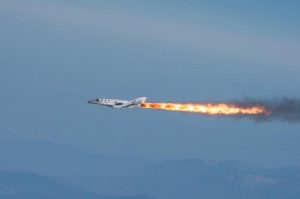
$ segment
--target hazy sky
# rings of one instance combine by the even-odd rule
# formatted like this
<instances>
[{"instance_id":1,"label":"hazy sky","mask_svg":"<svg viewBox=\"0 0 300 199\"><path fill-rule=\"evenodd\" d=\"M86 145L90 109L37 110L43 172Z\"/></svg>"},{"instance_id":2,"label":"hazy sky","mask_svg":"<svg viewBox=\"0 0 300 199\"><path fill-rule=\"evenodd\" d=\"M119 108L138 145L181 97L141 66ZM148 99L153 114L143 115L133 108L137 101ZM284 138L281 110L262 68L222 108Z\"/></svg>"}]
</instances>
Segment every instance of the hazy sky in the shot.
<instances>
[{"instance_id":1,"label":"hazy sky","mask_svg":"<svg viewBox=\"0 0 300 199\"><path fill-rule=\"evenodd\" d=\"M42 140L91 148L105 154L118 155L135 155L152 158L179 158L238 159L261 165L273 166L288 165L300 165L300 125L283 122L259 123L248 120L239 120L202 116L191 114L133 109L116 110L87 104L87 100L99 97L128 99L146 95L150 101L219 101L251 97L261 99L279 98L283 96L300 98L299 86L300 64L300 4L296 1L275 2L270 0L258 1L245 0L213 1L163 1L127 0L120 1L48 0L0 0L0 79L1 101L0 122L0 139L19 139Z\"/></svg>"}]
</instances>

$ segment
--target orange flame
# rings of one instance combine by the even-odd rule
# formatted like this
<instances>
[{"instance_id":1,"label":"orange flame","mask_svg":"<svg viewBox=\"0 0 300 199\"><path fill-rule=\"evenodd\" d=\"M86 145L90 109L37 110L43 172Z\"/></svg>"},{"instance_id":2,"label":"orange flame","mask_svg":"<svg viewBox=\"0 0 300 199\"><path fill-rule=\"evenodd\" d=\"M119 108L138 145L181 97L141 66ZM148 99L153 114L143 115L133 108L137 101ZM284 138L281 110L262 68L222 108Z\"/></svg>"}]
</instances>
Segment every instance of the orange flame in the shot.
<instances>
[{"instance_id":1,"label":"orange flame","mask_svg":"<svg viewBox=\"0 0 300 199\"><path fill-rule=\"evenodd\" d=\"M265 115L269 114L265 107L261 106L241 106L233 104L227 103L212 103L198 104L194 104L186 103L188 104L174 103L146 103L146 102L141 104L140 108L151 109L157 109L171 111L190 112L203 114L210 115Z\"/></svg>"}]
</instances>

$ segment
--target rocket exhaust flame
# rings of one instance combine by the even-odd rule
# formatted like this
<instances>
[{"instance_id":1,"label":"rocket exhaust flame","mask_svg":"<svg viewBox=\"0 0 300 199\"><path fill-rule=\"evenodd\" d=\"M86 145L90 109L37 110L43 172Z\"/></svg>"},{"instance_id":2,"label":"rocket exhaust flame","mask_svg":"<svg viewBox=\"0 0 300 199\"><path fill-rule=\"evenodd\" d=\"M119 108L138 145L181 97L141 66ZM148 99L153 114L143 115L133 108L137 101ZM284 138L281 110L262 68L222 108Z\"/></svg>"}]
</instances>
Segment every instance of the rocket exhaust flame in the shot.
<instances>
[{"instance_id":1,"label":"rocket exhaust flame","mask_svg":"<svg viewBox=\"0 0 300 199\"><path fill-rule=\"evenodd\" d=\"M146 103L146 102L141 104L140 108L153 109L157 109L171 111L187 112L198 113L206 115L265 115L269 114L265 107L257 105L243 106L231 103L203 103L199 104L183 103Z\"/></svg>"},{"instance_id":2,"label":"rocket exhaust flame","mask_svg":"<svg viewBox=\"0 0 300 199\"><path fill-rule=\"evenodd\" d=\"M249 98L241 100L225 103L157 103L145 102L140 105L140 108L149 109L157 109L169 111L189 112L194 113L198 113L203 115L216 116L229 116L239 118L248 118L252 119L256 121L273 121L275 120L292 122L296 123L300 123L300 99L295 99L287 98L268 100L259 100Z\"/></svg>"}]
</instances>

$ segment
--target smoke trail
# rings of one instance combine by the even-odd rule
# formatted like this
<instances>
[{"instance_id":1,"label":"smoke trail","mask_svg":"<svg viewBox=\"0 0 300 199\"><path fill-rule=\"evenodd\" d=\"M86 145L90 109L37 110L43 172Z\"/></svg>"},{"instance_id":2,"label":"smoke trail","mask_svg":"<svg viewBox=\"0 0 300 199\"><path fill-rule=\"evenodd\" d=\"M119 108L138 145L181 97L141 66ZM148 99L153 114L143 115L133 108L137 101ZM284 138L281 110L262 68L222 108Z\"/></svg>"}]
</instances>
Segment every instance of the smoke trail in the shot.
<instances>
[{"instance_id":1,"label":"smoke trail","mask_svg":"<svg viewBox=\"0 0 300 199\"><path fill-rule=\"evenodd\" d=\"M236 101L236 103L242 106L247 106L258 105L263 107L267 110L269 114L261 115L251 115L245 116L251 118L252 118L258 121L272 121L276 120L281 121L285 121L297 123L300 122L300 99L285 98L272 100L258 100L249 98L240 101Z\"/></svg>"},{"instance_id":2,"label":"smoke trail","mask_svg":"<svg viewBox=\"0 0 300 199\"><path fill-rule=\"evenodd\" d=\"M146 102L141 104L139 108L150 109L156 109L168 111L187 112L195 113L204 115L213 116L218 116L240 118L249 118L258 121L263 121L265 122L277 120L281 121L296 122L294 123L300 122L300 100L298 99L285 98L273 100L258 100L250 98L247 98L242 100L237 100L229 102L217 102L195 103L176 103L154 102L156 103Z\"/></svg>"}]
</instances>

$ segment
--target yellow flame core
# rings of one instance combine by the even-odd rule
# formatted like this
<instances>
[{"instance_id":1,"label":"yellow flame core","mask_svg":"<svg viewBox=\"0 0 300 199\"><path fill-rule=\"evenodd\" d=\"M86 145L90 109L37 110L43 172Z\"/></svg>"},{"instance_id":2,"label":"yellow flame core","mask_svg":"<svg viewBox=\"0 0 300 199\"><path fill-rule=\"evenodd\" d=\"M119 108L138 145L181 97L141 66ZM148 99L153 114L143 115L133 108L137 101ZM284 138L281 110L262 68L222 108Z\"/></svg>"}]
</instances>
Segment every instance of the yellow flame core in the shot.
<instances>
[{"instance_id":1,"label":"yellow flame core","mask_svg":"<svg viewBox=\"0 0 300 199\"><path fill-rule=\"evenodd\" d=\"M209 115L261 115L268 114L268 111L262 106L246 106L244 107L233 104L225 103L216 103L196 104L192 104L170 103L146 103L146 102L141 104L140 108L153 109L157 109L171 111L189 112L198 113Z\"/></svg>"}]
</instances>

